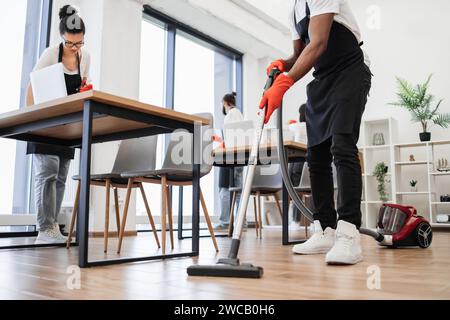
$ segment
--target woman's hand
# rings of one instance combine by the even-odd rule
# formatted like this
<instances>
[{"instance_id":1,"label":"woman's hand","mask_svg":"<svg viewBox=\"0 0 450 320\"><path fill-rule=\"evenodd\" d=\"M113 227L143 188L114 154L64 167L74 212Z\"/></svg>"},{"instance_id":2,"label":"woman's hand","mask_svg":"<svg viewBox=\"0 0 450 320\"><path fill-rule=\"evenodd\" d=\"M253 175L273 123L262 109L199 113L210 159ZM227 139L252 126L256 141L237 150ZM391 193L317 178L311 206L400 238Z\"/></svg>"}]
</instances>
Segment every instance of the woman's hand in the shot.
<instances>
[{"instance_id":1,"label":"woman's hand","mask_svg":"<svg viewBox=\"0 0 450 320\"><path fill-rule=\"evenodd\" d=\"M79 93L93 90L93 85L91 84L87 85L87 79L83 79L83 80Z\"/></svg>"}]
</instances>

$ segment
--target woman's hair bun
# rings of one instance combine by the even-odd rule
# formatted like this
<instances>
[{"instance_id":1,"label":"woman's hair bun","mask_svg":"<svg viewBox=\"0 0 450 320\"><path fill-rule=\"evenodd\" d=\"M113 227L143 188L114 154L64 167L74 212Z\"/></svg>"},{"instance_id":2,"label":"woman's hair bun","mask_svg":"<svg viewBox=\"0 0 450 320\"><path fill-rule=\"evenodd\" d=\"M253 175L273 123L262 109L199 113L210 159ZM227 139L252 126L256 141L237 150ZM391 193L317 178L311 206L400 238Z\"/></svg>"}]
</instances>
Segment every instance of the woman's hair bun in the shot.
<instances>
[{"instance_id":1,"label":"woman's hair bun","mask_svg":"<svg viewBox=\"0 0 450 320\"><path fill-rule=\"evenodd\" d=\"M232 95L236 97L237 95L237 93L236 92L232 92Z\"/></svg>"},{"instance_id":2,"label":"woman's hair bun","mask_svg":"<svg viewBox=\"0 0 450 320\"><path fill-rule=\"evenodd\" d=\"M73 15L77 14L78 12L76 8L70 5L66 5L62 7L59 12L59 16L60 20L62 20Z\"/></svg>"}]
</instances>

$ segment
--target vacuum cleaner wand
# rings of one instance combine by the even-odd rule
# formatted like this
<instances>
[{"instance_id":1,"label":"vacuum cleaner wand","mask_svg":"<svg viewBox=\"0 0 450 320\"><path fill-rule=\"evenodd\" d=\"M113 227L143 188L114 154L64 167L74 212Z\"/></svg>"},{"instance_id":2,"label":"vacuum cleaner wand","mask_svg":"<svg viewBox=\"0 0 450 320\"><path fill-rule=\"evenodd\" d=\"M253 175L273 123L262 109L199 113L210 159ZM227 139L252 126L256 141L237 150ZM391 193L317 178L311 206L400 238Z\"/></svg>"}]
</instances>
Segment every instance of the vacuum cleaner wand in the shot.
<instances>
[{"instance_id":1,"label":"vacuum cleaner wand","mask_svg":"<svg viewBox=\"0 0 450 320\"><path fill-rule=\"evenodd\" d=\"M219 259L216 265L208 266L204 266L196 265L190 266L187 270L188 275L193 276L205 276L228 277L257 278L261 278L263 274L263 268L249 264L240 264L238 257L239 248L245 219L252 187L253 179L258 161L258 152L265 121L266 107L258 113L258 117L255 135L248 162L248 167L244 182L236 226L234 230L230 251L227 258ZM270 74L265 86L264 91L268 90L273 84L276 78L281 72L277 69L273 69Z\"/></svg>"}]
</instances>

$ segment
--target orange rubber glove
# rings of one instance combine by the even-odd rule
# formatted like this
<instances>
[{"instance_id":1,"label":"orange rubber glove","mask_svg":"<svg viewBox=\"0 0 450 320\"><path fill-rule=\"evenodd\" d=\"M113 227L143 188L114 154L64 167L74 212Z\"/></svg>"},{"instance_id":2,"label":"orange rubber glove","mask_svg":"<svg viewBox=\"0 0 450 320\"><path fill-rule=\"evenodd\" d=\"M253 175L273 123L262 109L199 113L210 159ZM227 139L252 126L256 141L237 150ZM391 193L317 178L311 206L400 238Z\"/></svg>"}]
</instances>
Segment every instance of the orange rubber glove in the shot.
<instances>
[{"instance_id":1,"label":"orange rubber glove","mask_svg":"<svg viewBox=\"0 0 450 320\"><path fill-rule=\"evenodd\" d=\"M262 109L267 105L265 120L265 124L267 124L271 116L276 109L280 108L283 98L285 94L295 83L293 79L286 75L280 74L275 81L271 88L265 92L260 104L259 108Z\"/></svg>"},{"instance_id":2,"label":"orange rubber glove","mask_svg":"<svg viewBox=\"0 0 450 320\"><path fill-rule=\"evenodd\" d=\"M83 79L82 84L81 84L79 92L81 93L84 92L93 90L93 85L91 84L87 85L87 80L85 79Z\"/></svg>"},{"instance_id":3,"label":"orange rubber glove","mask_svg":"<svg viewBox=\"0 0 450 320\"><path fill-rule=\"evenodd\" d=\"M277 68L281 73L285 72L285 61L281 59L274 61L269 65L269 67L267 69L267 75L269 75L272 69Z\"/></svg>"},{"instance_id":4,"label":"orange rubber glove","mask_svg":"<svg viewBox=\"0 0 450 320\"><path fill-rule=\"evenodd\" d=\"M87 85L86 85L79 89L81 90L79 91L80 93L89 91L93 90L93 85L91 84Z\"/></svg>"},{"instance_id":5,"label":"orange rubber glove","mask_svg":"<svg viewBox=\"0 0 450 320\"><path fill-rule=\"evenodd\" d=\"M225 149L225 144L223 140L220 136L214 135L213 136L213 141L216 142L220 143L219 148L221 149Z\"/></svg>"}]
</instances>

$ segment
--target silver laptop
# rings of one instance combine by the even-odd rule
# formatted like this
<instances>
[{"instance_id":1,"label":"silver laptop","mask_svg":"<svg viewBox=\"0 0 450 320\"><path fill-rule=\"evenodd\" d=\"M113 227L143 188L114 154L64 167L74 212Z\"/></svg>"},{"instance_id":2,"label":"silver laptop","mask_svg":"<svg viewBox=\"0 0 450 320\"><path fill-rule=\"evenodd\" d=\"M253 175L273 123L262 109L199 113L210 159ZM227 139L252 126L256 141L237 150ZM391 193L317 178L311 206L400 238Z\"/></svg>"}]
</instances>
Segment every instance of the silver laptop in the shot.
<instances>
[{"instance_id":1,"label":"silver laptop","mask_svg":"<svg viewBox=\"0 0 450 320\"><path fill-rule=\"evenodd\" d=\"M65 82L64 71L63 63L59 63L33 72L32 72L30 76L30 81L31 83L34 101L35 104L39 104L65 97L68 95Z\"/></svg>"}]
</instances>

